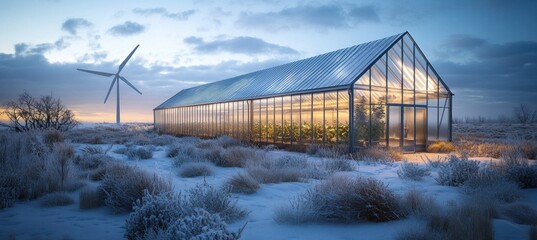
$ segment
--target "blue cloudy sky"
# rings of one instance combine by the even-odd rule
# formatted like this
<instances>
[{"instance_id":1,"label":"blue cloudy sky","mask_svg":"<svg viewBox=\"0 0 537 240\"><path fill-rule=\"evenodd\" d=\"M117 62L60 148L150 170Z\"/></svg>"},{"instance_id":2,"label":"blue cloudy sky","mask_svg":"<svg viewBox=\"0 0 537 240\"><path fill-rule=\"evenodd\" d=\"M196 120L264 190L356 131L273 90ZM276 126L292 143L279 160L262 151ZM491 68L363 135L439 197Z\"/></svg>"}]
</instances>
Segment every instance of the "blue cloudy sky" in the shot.
<instances>
[{"instance_id":1,"label":"blue cloudy sky","mask_svg":"<svg viewBox=\"0 0 537 240\"><path fill-rule=\"evenodd\" d=\"M209 0L187 1L150 1L144 0L106 1L28 0L14 1L0 0L0 105L26 91L35 95L52 94L58 97L84 121L115 121L115 92L107 104L103 104L111 79L75 71L76 67L113 72L130 51L139 43L139 48L122 73L142 92L142 97L122 84L122 121L152 121L152 109L182 89L293 61L403 32L409 31L442 77L454 93L454 117L509 115L516 104L527 103L537 109L537 32L535 28L537 21L537 1L526 0L514 1L503 0L401 1L397 0L377 1L354 1L350 0L316 1L301 0L223 1Z\"/></svg>"}]
</instances>

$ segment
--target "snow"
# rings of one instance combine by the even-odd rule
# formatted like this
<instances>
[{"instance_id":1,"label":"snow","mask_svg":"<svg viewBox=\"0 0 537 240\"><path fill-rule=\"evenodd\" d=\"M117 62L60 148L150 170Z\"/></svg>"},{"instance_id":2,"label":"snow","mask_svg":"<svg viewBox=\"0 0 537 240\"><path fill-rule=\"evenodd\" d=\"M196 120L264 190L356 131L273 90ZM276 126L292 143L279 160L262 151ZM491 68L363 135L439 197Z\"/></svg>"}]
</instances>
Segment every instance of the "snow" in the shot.
<instances>
[{"instance_id":1,"label":"snow","mask_svg":"<svg viewBox=\"0 0 537 240\"><path fill-rule=\"evenodd\" d=\"M306 182L292 183L262 184L260 189L252 195L235 194L239 206L246 208L250 212L247 217L236 222L228 224L231 230L236 230L247 224L242 234L242 239L354 239L363 237L369 239L393 239L402 231L418 224L419 220L412 217L401 220L382 223L364 223L341 224L315 223L295 225L279 224L273 219L275 210L279 207L288 203L290 198L304 191L320 180L309 180ZM45 208L40 206L40 200L19 202L12 208L0 210L0 239L7 239L14 235L18 239L122 239L124 234L124 224L128 214L113 215L106 207L90 210L80 210L78 206L78 190L69 195L75 200L75 204L69 206ZM402 194L413 188L433 197L442 207L451 201L460 201L462 194L457 187L440 186L434 179L437 175L437 171L419 181L403 180L396 175L400 163L374 163L354 162L356 170L347 174L374 177L383 181L397 194ZM215 186L220 186L232 175L245 170L240 168L224 168L213 166L214 176L189 178L182 178L177 175L177 170L172 167L171 160L166 157L166 147L157 147L151 160L128 160L125 155L114 153L114 150L125 146L123 145L114 145L112 150L106 153L122 162L152 172L165 179L170 179L176 191L184 191L204 181ZM502 219L493 219L496 239L527 239L528 226L516 224ZM524 190L527 202L537 204L537 189ZM408 160L422 164L425 154L404 155ZM275 157L289 154L295 155L302 154L276 150L268 152ZM308 157L309 162L320 161L318 157ZM77 144L77 149L84 148L87 144ZM432 159L443 154L426 155ZM478 159L487 162L490 158ZM100 145L104 149L109 145Z\"/></svg>"}]
</instances>

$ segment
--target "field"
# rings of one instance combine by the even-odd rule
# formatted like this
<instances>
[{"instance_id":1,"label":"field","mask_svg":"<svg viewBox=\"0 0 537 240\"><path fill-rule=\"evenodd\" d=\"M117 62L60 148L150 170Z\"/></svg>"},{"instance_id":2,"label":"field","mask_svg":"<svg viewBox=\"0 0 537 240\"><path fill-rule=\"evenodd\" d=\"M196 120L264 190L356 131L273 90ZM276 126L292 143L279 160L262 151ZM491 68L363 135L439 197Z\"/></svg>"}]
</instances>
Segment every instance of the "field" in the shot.
<instances>
[{"instance_id":1,"label":"field","mask_svg":"<svg viewBox=\"0 0 537 240\"><path fill-rule=\"evenodd\" d=\"M377 148L362 151L358 154L348 155L336 149L309 147L307 153L289 152L267 147L258 148L224 136L216 139L180 138L156 134L147 123L119 126L104 124L84 125L67 133L50 132L22 133L0 132L0 239L172 239L176 238L223 239L439 239L531 239L537 238L537 167L535 160L537 133L535 126L490 124L454 124L454 144L439 143L428 153L400 154Z\"/></svg>"}]
</instances>

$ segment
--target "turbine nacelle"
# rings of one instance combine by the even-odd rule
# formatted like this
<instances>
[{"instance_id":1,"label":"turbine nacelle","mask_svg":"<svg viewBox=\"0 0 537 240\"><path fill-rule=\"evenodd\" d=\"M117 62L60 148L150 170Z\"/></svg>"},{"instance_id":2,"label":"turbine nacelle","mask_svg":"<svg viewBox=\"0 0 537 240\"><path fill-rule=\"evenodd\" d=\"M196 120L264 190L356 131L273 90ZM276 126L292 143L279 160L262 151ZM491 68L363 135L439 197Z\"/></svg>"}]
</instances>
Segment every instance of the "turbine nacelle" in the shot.
<instances>
[{"instance_id":1,"label":"turbine nacelle","mask_svg":"<svg viewBox=\"0 0 537 240\"><path fill-rule=\"evenodd\" d=\"M117 73L110 73L91 70L82 69L76 68L80 71L89 73L106 77L114 76L113 80L108 91L104 101L104 103L106 103L109 96L114 85L115 84L116 84L117 90L117 99L116 120L117 124L120 124L120 108L119 101L120 103L119 92L119 80L123 81L125 83L141 95L142 95L142 93L130 83L127 79L122 76L119 75L122 70L130 59L139 46L138 44L131 52L123 61L118 68L118 69Z\"/></svg>"}]
</instances>

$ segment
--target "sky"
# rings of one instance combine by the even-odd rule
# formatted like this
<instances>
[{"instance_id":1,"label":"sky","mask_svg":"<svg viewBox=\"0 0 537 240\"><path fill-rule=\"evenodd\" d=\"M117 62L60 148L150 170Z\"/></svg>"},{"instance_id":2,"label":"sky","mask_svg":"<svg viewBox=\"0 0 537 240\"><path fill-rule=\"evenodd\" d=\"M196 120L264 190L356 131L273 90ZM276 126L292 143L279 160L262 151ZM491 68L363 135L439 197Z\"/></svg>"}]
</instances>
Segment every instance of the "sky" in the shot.
<instances>
[{"instance_id":1,"label":"sky","mask_svg":"<svg viewBox=\"0 0 537 240\"><path fill-rule=\"evenodd\" d=\"M114 89L107 103L103 103L112 79L76 71L81 68L115 73L119 65L137 44L141 45L121 73L144 95L139 94L125 84L120 84L122 121L135 122L153 122L153 108L181 90L332 51L408 31L453 93L453 113L456 118L484 116L492 118L511 115L514 107L524 103L537 110L537 13L537 1L525 0L515 1L503 0L401 1L397 0L375 1L336 0L330 1L286 0L234 1L199 0L189 1L154 1L140 0L108 1L26 0L14 1L0 0L0 104L4 104L26 91L34 96L51 95L60 98L63 104L73 110L79 120L93 122L115 122L116 94Z\"/></svg>"}]
</instances>

